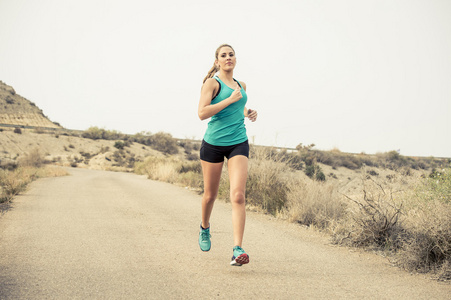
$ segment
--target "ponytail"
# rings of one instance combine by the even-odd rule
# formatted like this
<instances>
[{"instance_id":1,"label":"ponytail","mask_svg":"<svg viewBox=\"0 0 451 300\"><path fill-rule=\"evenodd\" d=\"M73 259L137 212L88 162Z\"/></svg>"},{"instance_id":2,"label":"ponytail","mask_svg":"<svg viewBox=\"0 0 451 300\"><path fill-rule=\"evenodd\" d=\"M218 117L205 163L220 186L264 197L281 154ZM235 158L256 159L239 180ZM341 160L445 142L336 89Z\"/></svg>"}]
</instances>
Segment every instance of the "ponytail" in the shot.
<instances>
[{"instance_id":1,"label":"ponytail","mask_svg":"<svg viewBox=\"0 0 451 300\"><path fill-rule=\"evenodd\" d=\"M206 80L213 77L216 73L217 71L218 73L219 69L216 65L215 63L212 68L209 71L203 81L204 84Z\"/></svg>"}]
</instances>

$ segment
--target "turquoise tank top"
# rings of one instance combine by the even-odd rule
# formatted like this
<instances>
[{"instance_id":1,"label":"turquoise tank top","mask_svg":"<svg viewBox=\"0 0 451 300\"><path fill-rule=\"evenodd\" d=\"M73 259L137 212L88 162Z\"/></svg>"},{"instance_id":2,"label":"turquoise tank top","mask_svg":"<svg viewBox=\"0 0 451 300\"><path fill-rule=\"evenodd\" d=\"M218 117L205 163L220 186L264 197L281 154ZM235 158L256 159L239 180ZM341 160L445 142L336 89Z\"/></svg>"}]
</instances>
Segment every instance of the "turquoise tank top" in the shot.
<instances>
[{"instance_id":1,"label":"turquoise tank top","mask_svg":"<svg viewBox=\"0 0 451 300\"><path fill-rule=\"evenodd\" d=\"M204 136L204 140L208 143L217 146L228 146L238 144L244 142L248 139L244 122L244 108L247 102L247 96L246 92L239 82L237 81L241 88L241 93L243 97L238 101L228 106L212 117L208 124L208 127ZM211 104L215 104L220 102L227 98L229 98L234 90L221 81L218 76L213 77L220 83L220 90L217 96L212 99Z\"/></svg>"}]
</instances>

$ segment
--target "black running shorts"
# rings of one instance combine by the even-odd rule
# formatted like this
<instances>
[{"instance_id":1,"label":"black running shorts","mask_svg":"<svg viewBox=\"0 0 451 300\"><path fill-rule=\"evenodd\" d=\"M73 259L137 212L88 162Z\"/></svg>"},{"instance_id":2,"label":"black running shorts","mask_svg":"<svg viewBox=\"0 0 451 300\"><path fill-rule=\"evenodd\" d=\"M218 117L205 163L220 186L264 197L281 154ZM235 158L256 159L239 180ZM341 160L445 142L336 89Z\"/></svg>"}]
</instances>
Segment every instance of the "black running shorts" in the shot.
<instances>
[{"instance_id":1,"label":"black running shorts","mask_svg":"<svg viewBox=\"0 0 451 300\"><path fill-rule=\"evenodd\" d=\"M200 159L212 163L219 163L224 161L224 156L228 159L232 158L233 156L240 155L244 156L249 157L249 148L248 139L244 142L235 145L227 146L218 146L212 145L203 140L200 150Z\"/></svg>"}]
</instances>

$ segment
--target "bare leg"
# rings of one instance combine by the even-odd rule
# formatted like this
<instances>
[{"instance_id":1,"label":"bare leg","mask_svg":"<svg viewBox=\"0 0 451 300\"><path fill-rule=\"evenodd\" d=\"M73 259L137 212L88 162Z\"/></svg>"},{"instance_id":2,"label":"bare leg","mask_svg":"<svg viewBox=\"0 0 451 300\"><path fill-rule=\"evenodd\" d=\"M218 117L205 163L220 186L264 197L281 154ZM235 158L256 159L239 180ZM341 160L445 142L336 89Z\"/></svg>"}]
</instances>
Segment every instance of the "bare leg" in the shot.
<instances>
[{"instance_id":1,"label":"bare leg","mask_svg":"<svg viewBox=\"0 0 451 300\"><path fill-rule=\"evenodd\" d=\"M203 172L204 184L204 192L202 200L202 228L208 228L209 226L210 218L215 200L217 196L218 192L221 175L223 164L223 162L219 163L211 163L201 160L201 164Z\"/></svg>"},{"instance_id":2,"label":"bare leg","mask_svg":"<svg viewBox=\"0 0 451 300\"><path fill-rule=\"evenodd\" d=\"M230 183L230 198L232 206L232 220L233 230L234 246L242 246L245 224L246 215L245 206L245 188L247 179L248 171L248 158L241 155L237 155L228 160L228 167Z\"/></svg>"}]
</instances>

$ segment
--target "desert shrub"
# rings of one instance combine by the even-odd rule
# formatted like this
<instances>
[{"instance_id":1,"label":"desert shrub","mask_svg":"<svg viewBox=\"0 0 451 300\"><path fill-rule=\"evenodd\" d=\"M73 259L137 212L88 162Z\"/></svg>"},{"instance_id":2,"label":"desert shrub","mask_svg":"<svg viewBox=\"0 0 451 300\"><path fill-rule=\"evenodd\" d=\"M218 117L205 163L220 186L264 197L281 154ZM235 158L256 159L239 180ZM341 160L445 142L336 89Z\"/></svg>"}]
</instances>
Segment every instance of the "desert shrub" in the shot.
<instances>
[{"instance_id":1,"label":"desert shrub","mask_svg":"<svg viewBox=\"0 0 451 300\"><path fill-rule=\"evenodd\" d=\"M315 166L313 165L309 165L305 168L304 172L308 177L313 178L313 177L315 174Z\"/></svg>"},{"instance_id":2,"label":"desert shrub","mask_svg":"<svg viewBox=\"0 0 451 300\"><path fill-rule=\"evenodd\" d=\"M49 177L64 176L68 174L64 169L53 167L49 167L39 168L27 166L28 167L20 167L12 171L0 169L0 203L7 202L11 201L15 196L24 191L29 183L38 178L45 177Z\"/></svg>"},{"instance_id":3,"label":"desert shrub","mask_svg":"<svg viewBox=\"0 0 451 300\"><path fill-rule=\"evenodd\" d=\"M114 147L120 150L124 149L125 145L126 144L122 141L116 141L114 145Z\"/></svg>"},{"instance_id":4,"label":"desert shrub","mask_svg":"<svg viewBox=\"0 0 451 300\"><path fill-rule=\"evenodd\" d=\"M102 128L96 127L90 127L82 133L82 137L91 139L95 140L99 139L110 140L127 140L127 135L115 130L107 130Z\"/></svg>"},{"instance_id":5,"label":"desert shrub","mask_svg":"<svg viewBox=\"0 0 451 300\"><path fill-rule=\"evenodd\" d=\"M192 153L186 156L186 159L190 161L195 161L199 160L199 154L197 151L196 153Z\"/></svg>"},{"instance_id":6,"label":"desert shrub","mask_svg":"<svg viewBox=\"0 0 451 300\"><path fill-rule=\"evenodd\" d=\"M157 150L170 155L179 153L178 152L178 148L176 140L171 135L167 133L160 132L151 136L151 147Z\"/></svg>"},{"instance_id":7,"label":"desert shrub","mask_svg":"<svg viewBox=\"0 0 451 300\"><path fill-rule=\"evenodd\" d=\"M45 162L44 158L40 152L38 148L35 148L18 159L18 163L20 166L27 167L34 167L38 168L42 166Z\"/></svg>"},{"instance_id":8,"label":"desert shrub","mask_svg":"<svg viewBox=\"0 0 451 300\"><path fill-rule=\"evenodd\" d=\"M421 188L417 189L418 196L425 201L438 200L451 205L451 169L449 168L438 170L434 170L429 176L429 178L424 181Z\"/></svg>"},{"instance_id":9,"label":"desert shrub","mask_svg":"<svg viewBox=\"0 0 451 300\"><path fill-rule=\"evenodd\" d=\"M15 127L13 132L17 134L22 134L22 132L21 128L17 127Z\"/></svg>"},{"instance_id":10,"label":"desert shrub","mask_svg":"<svg viewBox=\"0 0 451 300\"><path fill-rule=\"evenodd\" d=\"M289 153L291 154L287 154L287 158L286 162L288 165L290 167L296 170L302 170L304 166L304 164L300 156L293 153Z\"/></svg>"},{"instance_id":11,"label":"desert shrub","mask_svg":"<svg viewBox=\"0 0 451 300\"><path fill-rule=\"evenodd\" d=\"M135 173L143 175L147 175L149 179L162 181L181 185L198 190L203 190L203 180L201 166L199 161L196 162L192 161L182 161L172 157L148 157L142 162L136 162L134 168Z\"/></svg>"},{"instance_id":12,"label":"desert shrub","mask_svg":"<svg viewBox=\"0 0 451 300\"><path fill-rule=\"evenodd\" d=\"M114 161L113 166L129 168L133 168L136 161L135 156L135 154L127 152L123 150L118 150L114 152L112 156Z\"/></svg>"},{"instance_id":13,"label":"desert shrub","mask_svg":"<svg viewBox=\"0 0 451 300\"><path fill-rule=\"evenodd\" d=\"M402 204L396 202L393 197L393 193L388 185L374 181L371 177L366 177L366 179L362 179L362 198L356 200L346 196L350 201L348 218L342 220L343 226L334 232L334 240L347 245L374 248L386 250L395 250L399 248L402 239L400 238L405 232L399 221L402 210Z\"/></svg>"},{"instance_id":14,"label":"desert shrub","mask_svg":"<svg viewBox=\"0 0 451 300\"><path fill-rule=\"evenodd\" d=\"M379 172L378 174L375 170L368 170L367 173L368 174L372 176L379 176Z\"/></svg>"},{"instance_id":15,"label":"desert shrub","mask_svg":"<svg viewBox=\"0 0 451 300\"><path fill-rule=\"evenodd\" d=\"M96 127L90 127L90 128L83 132L82 135L83 138L87 138L95 140L104 138L103 137L103 132L106 130Z\"/></svg>"},{"instance_id":16,"label":"desert shrub","mask_svg":"<svg viewBox=\"0 0 451 300\"><path fill-rule=\"evenodd\" d=\"M422 179L422 181L409 196L408 209L406 213L406 217L405 224L408 234L404 242L402 251L397 257L397 263L409 270L414 270L424 272L433 271L438 275L439 279L446 280L451 280L451 170L447 168L439 171L432 177Z\"/></svg>"},{"instance_id":17,"label":"desert shrub","mask_svg":"<svg viewBox=\"0 0 451 300\"><path fill-rule=\"evenodd\" d=\"M173 183L177 182L178 175L181 167L181 162L175 158L167 157L152 157L154 156L146 158L144 162L137 163L135 167L135 172L143 175L147 175L149 179L162 181L166 182Z\"/></svg>"},{"instance_id":18,"label":"desert shrub","mask_svg":"<svg viewBox=\"0 0 451 300\"><path fill-rule=\"evenodd\" d=\"M315 175L315 179L318 181L324 181L326 180L326 176L325 175L321 169L322 168L318 167L317 168Z\"/></svg>"},{"instance_id":19,"label":"desert shrub","mask_svg":"<svg viewBox=\"0 0 451 300\"><path fill-rule=\"evenodd\" d=\"M451 208L450 204L439 200L431 200L427 201L419 201L416 207L412 209L408 212L405 224L408 234L403 243L403 251L398 253L397 258L397 263L407 269L423 272L433 271L438 274L441 279L446 280L451 280Z\"/></svg>"},{"instance_id":20,"label":"desert shrub","mask_svg":"<svg viewBox=\"0 0 451 300\"><path fill-rule=\"evenodd\" d=\"M296 222L308 226L312 225L320 229L327 229L340 220L345 214L345 204L340 199L335 186L330 184L312 181L295 181L290 184L288 196L288 201L287 210L288 216L291 221Z\"/></svg>"},{"instance_id":21,"label":"desert shrub","mask_svg":"<svg viewBox=\"0 0 451 300\"><path fill-rule=\"evenodd\" d=\"M281 210L286 204L289 187L284 175L289 170L286 163L279 161L274 161L272 153L261 150L259 151L253 151L253 155L251 160L249 160L249 165L248 178L246 188L246 203L259 207L272 214L275 214Z\"/></svg>"},{"instance_id":22,"label":"desert shrub","mask_svg":"<svg viewBox=\"0 0 451 300\"><path fill-rule=\"evenodd\" d=\"M31 178L30 174L26 173L22 167L13 171L4 170L0 170L0 191L1 189L0 198L0 203L8 202L15 196L24 190L29 182L33 179Z\"/></svg>"},{"instance_id":23,"label":"desert shrub","mask_svg":"<svg viewBox=\"0 0 451 300\"><path fill-rule=\"evenodd\" d=\"M177 179L177 183L186 187L189 187L199 191L203 191L203 178L202 173L200 173L193 171L187 171L189 172L184 172L179 174Z\"/></svg>"},{"instance_id":24,"label":"desert shrub","mask_svg":"<svg viewBox=\"0 0 451 300\"><path fill-rule=\"evenodd\" d=\"M15 101L14 100L10 95L7 95L5 101L6 99L6 103L9 104L14 104Z\"/></svg>"},{"instance_id":25,"label":"desert shrub","mask_svg":"<svg viewBox=\"0 0 451 300\"><path fill-rule=\"evenodd\" d=\"M320 166L316 164L311 164L313 165L307 165L304 171L305 174L309 177L318 181L325 181L326 179L326 177L322 170Z\"/></svg>"},{"instance_id":26,"label":"desert shrub","mask_svg":"<svg viewBox=\"0 0 451 300\"><path fill-rule=\"evenodd\" d=\"M180 171L178 172L183 173L193 172L196 173L202 173L202 169L201 164L199 160L195 161L181 162Z\"/></svg>"},{"instance_id":27,"label":"desert shrub","mask_svg":"<svg viewBox=\"0 0 451 300\"><path fill-rule=\"evenodd\" d=\"M145 131L138 133L131 136L130 139L131 141L139 143L145 145L151 145L151 133L149 132L143 132Z\"/></svg>"}]
</instances>

